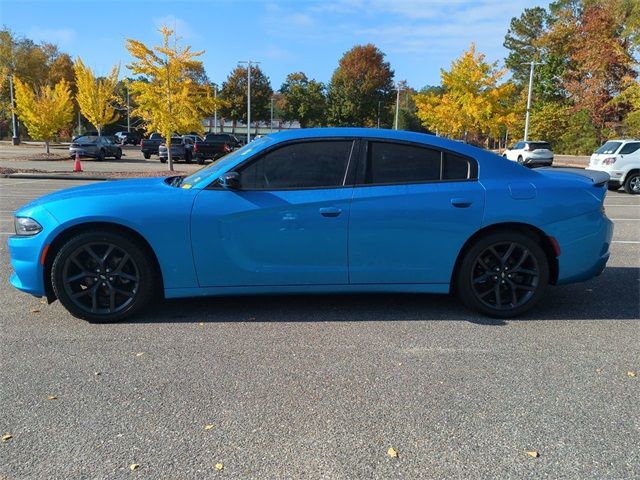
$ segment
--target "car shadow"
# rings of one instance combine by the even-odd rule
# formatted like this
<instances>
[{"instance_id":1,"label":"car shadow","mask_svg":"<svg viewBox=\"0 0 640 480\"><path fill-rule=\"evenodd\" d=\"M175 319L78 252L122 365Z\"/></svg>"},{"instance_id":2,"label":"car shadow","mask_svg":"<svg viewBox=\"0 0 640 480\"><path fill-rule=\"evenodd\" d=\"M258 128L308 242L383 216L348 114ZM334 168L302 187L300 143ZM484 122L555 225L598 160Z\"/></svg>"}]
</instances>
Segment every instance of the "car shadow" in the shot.
<instances>
[{"instance_id":1,"label":"car shadow","mask_svg":"<svg viewBox=\"0 0 640 480\"><path fill-rule=\"evenodd\" d=\"M125 322L130 323L173 323L276 322L361 322L384 321L433 321L446 320L465 321L476 324L491 326L505 325L510 321L567 320L597 320L640 319L640 268L622 267L610 267L599 277L583 283L549 288L541 302L531 311L517 318L504 320L488 318L467 309L452 295L396 294L295 295L267 295L212 297L161 301Z\"/></svg>"}]
</instances>

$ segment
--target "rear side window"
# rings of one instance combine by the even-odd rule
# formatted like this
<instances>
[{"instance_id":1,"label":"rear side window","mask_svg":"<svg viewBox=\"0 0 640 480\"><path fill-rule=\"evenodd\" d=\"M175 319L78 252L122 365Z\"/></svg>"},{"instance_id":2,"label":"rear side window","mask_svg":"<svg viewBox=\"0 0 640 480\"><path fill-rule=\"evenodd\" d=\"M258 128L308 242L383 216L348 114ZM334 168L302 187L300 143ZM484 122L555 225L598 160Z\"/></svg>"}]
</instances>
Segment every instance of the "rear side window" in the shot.
<instances>
[{"instance_id":1,"label":"rear side window","mask_svg":"<svg viewBox=\"0 0 640 480\"><path fill-rule=\"evenodd\" d=\"M338 187L343 186L354 143L350 140L321 141L303 142L283 146L267 153L240 170L242 188L252 190L270 190L304 188Z\"/></svg>"},{"instance_id":2,"label":"rear side window","mask_svg":"<svg viewBox=\"0 0 640 480\"><path fill-rule=\"evenodd\" d=\"M636 152L640 147L640 142L635 142L633 143L628 143L626 144L620 149L619 154L630 154Z\"/></svg>"},{"instance_id":3,"label":"rear side window","mask_svg":"<svg viewBox=\"0 0 640 480\"><path fill-rule=\"evenodd\" d=\"M445 180L465 180L476 177L477 171L475 163L464 157L455 154L417 145L400 144L389 142L379 142L371 141L368 146L363 176L364 184L372 185L421 183Z\"/></svg>"}]
</instances>

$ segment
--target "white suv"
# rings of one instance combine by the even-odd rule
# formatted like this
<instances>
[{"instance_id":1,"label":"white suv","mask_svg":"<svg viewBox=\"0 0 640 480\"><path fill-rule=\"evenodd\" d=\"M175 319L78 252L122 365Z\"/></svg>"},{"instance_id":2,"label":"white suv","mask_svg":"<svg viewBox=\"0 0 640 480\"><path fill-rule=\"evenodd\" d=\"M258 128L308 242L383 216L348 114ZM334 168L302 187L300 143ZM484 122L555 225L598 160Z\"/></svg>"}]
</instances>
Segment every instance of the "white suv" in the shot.
<instances>
[{"instance_id":1,"label":"white suv","mask_svg":"<svg viewBox=\"0 0 640 480\"><path fill-rule=\"evenodd\" d=\"M640 194L640 140L609 140L596 151L590 158L589 169L607 172L610 176L609 185L609 190L617 190L622 186L627 193L634 194Z\"/></svg>"},{"instance_id":2,"label":"white suv","mask_svg":"<svg viewBox=\"0 0 640 480\"><path fill-rule=\"evenodd\" d=\"M553 153L550 145L548 142L536 141L521 141L503 151L503 157L527 166L551 166L553 162Z\"/></svg>"}]
</instances>

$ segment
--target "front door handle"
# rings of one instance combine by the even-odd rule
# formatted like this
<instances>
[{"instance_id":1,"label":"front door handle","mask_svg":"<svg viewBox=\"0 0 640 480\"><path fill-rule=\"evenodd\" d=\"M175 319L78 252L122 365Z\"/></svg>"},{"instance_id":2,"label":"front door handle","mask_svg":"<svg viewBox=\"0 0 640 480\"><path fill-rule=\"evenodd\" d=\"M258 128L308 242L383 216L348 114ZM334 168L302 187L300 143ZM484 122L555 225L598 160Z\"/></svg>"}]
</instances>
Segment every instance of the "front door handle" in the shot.
<instances>
[{"instance_id":1,"label":"front door handle","mask_svg":"<svg viewBox=\"0 0 640 480\"><path fill-rule=\"evenodd\" d=\"M335 207L324 207L319 209L319 211L322 216L329 217L336 217L342 213L342 209Z\"/></svg>"},{"instance_id":2,"label":"front door handle","mask_svg":"<svg viewBox=\"0 0 640 480\"><path fill-rule=\"evenodd\" d=\"M466 208L472 205L472 200L464 198L453 198L451 199L451 203L454 207L461 208Z\"/></svg>"}]
</instances>

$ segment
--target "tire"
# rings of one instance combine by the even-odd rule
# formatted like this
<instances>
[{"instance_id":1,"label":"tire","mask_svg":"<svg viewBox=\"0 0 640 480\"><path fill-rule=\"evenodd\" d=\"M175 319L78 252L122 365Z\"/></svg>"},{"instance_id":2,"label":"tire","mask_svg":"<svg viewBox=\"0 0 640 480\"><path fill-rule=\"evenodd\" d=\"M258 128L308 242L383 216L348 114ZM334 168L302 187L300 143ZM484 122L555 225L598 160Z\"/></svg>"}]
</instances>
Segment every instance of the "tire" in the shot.
<instances>
[{"instance_id":1,"label":"tire","mask_svg":"<svg viewBox=\"0 0 640 480\"><path fill-rule=\"evenodd\" d=\"M144 250L139 244L126 238L121 234L105 230L83 233L74 237L62 246L55 257L52 268L51 279L54 292L61 303L73 316L90 322L101 323L117 322L131 316L147 305L153 296L155 272L151 262Z\"/></svg>"},{"instance_id":2,"label":"tire","mask_svg":"<svg viewBox=\"0 0 640 480\"><path fill-rule=\"evenodd\" d=\"M607 187L608 190L611 191L617 191L620 189L620 185L618 184L608 184Z\"/></svg>"},{"instance_id":3,"label":"tire","mask_svg":"<svg viewBox=\"0 0 640 480\"><path fill-rule=\"evenodd\" d=\"M197 156L196 158L197 162L199 165L203 165L205 163L205 159L203 157Z\"/></svg>"},{"instance_id":4,"label":"tire","mask_svg":"<svg viewBox=\"0 0 640 480\"><path fill-rule=\"evenodd\" d=\"M536 305L542 297L549 281L549 267L547 257L539 244L531 237L522 233L505 231L489 234L480 238L465 252L456 275L455 286L458 296L467 307L494 318L511 318L522 314ZM510 302L505 302L507 295Z\"/></svg>"},{"instance_id":5,"label":"tire","mask_svg":"<svg viewBox=\"0 0 640 480\"><path fill-rule=\"evenodd\" d=\"M626 193L631 194L640 194L640 172L636 171L628 174L625 180L624 185L624 189Z\"/></svg>"},{"instance_id":6,"label":"tire","mask_svg":"<svg viewBox=\"0 0 640 480\"><path fill-rule=\"evenodd\" d=\"M518 156L517 161L520 164L524 164L524 160L522 156Z\"/></svg>"},{"instance_id":7,"label":"tire","mask_svg":"<svg viewBox=\"0 0 640 480\"><path fill-rule=\"evenodd\" d=\"M151 158L151 154L146 152L143 152L143 154L144 158L148 160L149 159Z\"/></svg>"},{"instance_id":8,"label":"tire","mask_svg":"<svg viewBox=\"0 0 640 480\"><path fill-rule=\"evenodd\" d=\"M104 161L105 159L105 151L101 149L98 154L96 158L97 161Z\"/></svg>"},{"instance_id":9,"label":"tire","mask_svg":"<svg viewBox=\"0 0 640 480\"><path fill-rule=\"evenodd\" d=\"M162 163L166 163L167 161L167 159L162 157L160 157L160 162Z\"/></svg>"},{"instance_id":10,"label":"tire","mask_svg":"<svg viewBox=\"0 0 640 480\"><path fill-rule=\"evenodd\" d=\"M117 160L120 160L122 157L122 150L120 149L118 149L116 153L114 158Z\"/></svg>"},{"instance_id":11,"label":"tire","mask_svg":"<svg viewBox=\"0 0 640 480\"><path fill-rule=\"evenodd\" d=\"M187 163L191 163L192 161L192 155L190 151L189 150L185 150L185 162Z\"/></svg>"}]
</instances>

